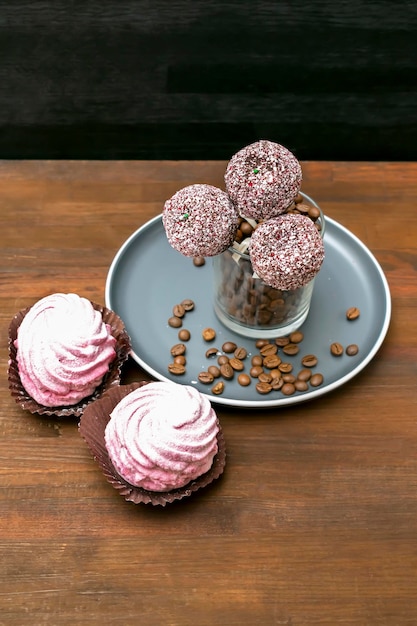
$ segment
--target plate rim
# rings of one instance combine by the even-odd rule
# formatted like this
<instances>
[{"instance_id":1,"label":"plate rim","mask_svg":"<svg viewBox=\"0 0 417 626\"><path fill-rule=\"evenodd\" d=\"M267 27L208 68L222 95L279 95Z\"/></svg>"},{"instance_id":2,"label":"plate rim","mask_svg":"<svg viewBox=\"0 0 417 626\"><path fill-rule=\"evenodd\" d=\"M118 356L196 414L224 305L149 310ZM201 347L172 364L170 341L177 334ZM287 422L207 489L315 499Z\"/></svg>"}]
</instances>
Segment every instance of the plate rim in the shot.
<instances>
[{"instance_id":1,"label":"plate rim","mask_svg":"<svg viewBox=\"0 0 417 626\"><path fill-rule=\"evenodd\" d=\"M201 391L202 395L206 396L212 403L233 408L257 409L278 408L285 406L304 403L323 396L344 385L358 375L372 360L381 347L389 329L392 312L392 300L388 281L380 263L370 249L353 233L347 228L332 218L326 215L326 225L330 224L354 242L370 260L377 272L381 282L385 303L385 312L382 325L377 339L364 358L350 371L333 382L323 386L314 388L303 394L292 396L281 396L272 400L262 397L258 400L241 400L212 395ZM162 223L162 213L150 219L132 232L119 248L110 264L105 283L105 305L114 311L111 299L111 292L112 280L119 261L135 239L158 222ZM173 381L156 370L139 356L132 347L130 354L133 360L149 374L158 380L165 382ZM179 384L189 384L189 382L185 383L178 381Z\"/></svg>"}]
</instances>

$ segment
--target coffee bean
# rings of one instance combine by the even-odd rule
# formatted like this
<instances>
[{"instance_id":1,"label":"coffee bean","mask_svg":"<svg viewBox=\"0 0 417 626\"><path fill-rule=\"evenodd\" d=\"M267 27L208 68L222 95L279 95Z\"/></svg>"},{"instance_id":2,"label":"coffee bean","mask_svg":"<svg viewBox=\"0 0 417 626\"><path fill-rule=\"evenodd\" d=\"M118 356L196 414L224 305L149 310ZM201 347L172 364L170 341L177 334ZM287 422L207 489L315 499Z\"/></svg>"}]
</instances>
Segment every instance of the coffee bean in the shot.
<instances>
[{"instance_id":1,"label":"coffee bean","mask_svg":"<svg viewBox=\"0 0 417 626\"><path fill-rule=\"evenodd\" d=\"M174 306L172 311L174 316L177 317L181 318L184 317L185 313L185 309L183 305L179 304L178 304Z\"/></svg>"},{"instance_id":2,"label":"coffee bean","mask_svg":"<svg viewBox=\"0 0 417 626\"><path fill-rule=\"evenodd\" d=\"M261 356L266 357L264 356L273 355L277 353L278 347L277 345L270 343L268 343L261 346L260 351Z\"/></svg>"},{"instance_id":3,"label":"coffee bean","mask_svg":"<svg viewBox=\"0 0 417 626\"><path fill-rule=\"evenodd\" d=\"M281 378L282 376L281 372L276 368L272 369L271 369L269 373L273 379L276 378Z\"/></svg>"},{"instance_id":4,"label":"coffee bean","mask_svg":"<svg viewBox=\"0 0 417 626\"><path fill-rule=\"evenodd\" d=\"M203 339L208 342L214 340L216 336L216 331L212 328L208 327L208 328L203 329L202 334Z\"/></svg>"},{"instance_id":5,"label":"coffee bean","mask_svg":"<svg viewBox=\"0 0 417 626\"><path fill-rule=\"evenodd\" d=\"M289 341L292 343L300 343L303 341L304 337L303 333L302 332L298 330L291 333L289 337Z\"/></svg>"},{"instance_id":6,"label":"coffee bean","mask_svg":"<svg viewBox=\"0 0 417 626\"><path fill-rule=\"evenodd\" d=\"M189 341L191 336L191 334L189 330L185 329L181 329L178 334L178 338L182 341Z\"/></svg>"},{"instance_id":7,"label":"coffee bean","mask_svg":"<svg viewBox=\"0 0 417 626\"><path fill-rule=\"evenodd\" d=\"M226 355L220 355L217 360L218 364L221 365L229 363L229 357Z\"/></svg>"},{"instance_id":8,"label":"coffee bean","mask_svg":"<svg viewBox=\"0 0 417 626\"><path fill-rule=\"evenodd\" d=\"M299 346L295 343L289 343L283 347L282 350L284 354L291 356L296 355L299 351Z\"/></svg>"},{"instance_id":9,"label":"coffee bean","mask_svg":"<svg viewBox=\"0 0 417 626\"><path fill-rule=\"evenodd\" d=\"M295 393L296 389L293 383L284 383L282 387L281 388L281 393L288 396L289 395L291 395Z\"/></svg>"},{"instance_id":10,"label":"coffee bean","mask_svg":"<svg viewBox=\"0 0 417 626\"><path fill-rule=\"evenodd\" d=\"M273 390L280 390L284 384L284 382L282 379L282 378L277 377L273 377L271 383L270 383Z\"/></svg>"},{"instance_id":11,"label":"coffee bean","mask_svg":"<svg viewBox=\"0 0 417 626\"><path fill-rule=\"evenodd\" d=\"M262 347L265 345L269 344L269 341L266 339L258 339L255 344L256 348L260 349Z\"/></svg>"},{"instance_id":12,"label":"coffee bean","mask_svg":"<svg viewBox=\"0 0 417 626\"><path fill-rule=\"evenodd\" d=\"M186 370L185 366L174 362L175 363L170 363L168 366L168 371L172 374L177 375L181 375L185 374Z\"/></svg>"},{"instance_id":13,"label":"coffee bean","mask_svg":"<svg viewBox=\"0 0 417 626\"><path fill-rule=\"evenodd\" d=\"M218 353L219 352L217 348L213 347L212 347L208 349L205 354L206 358L208 358L216 356Z\"/></svg>"},{"instance_id":14,"label":"coffee bean","mask_svg":"<svg viewBox=\"0 0 417 626\"><path fill-rule=\"evenodd\" d=\"M313 374L309 381L311 386L314 387L320 386L323 382L323 375L320 373L316 373L314 374Z\"/></svg>"},{"instance_id":15,"label":"coffee bean","mask_svg":"<svg viewBox=\"0 0 417 626\"><path fill-rule=\"evenodd\" d=\"M263 366L269 369L271 369L278 368L281 363L281 360L279 356L274 354L270 354L272 355L265 356L263 360Z\"/></svg>"},{"instance_id":16,"label":"coffee bean","mask_svg":"<svg viewBox=\"0 0 417 626\"><path fill-rule=\"evenodd\" d=\"M212 374L211 374L207 371L203 371L198 374L198 381L204 384L210 384L213 382L214 378Z\"/></svg>"},{"instance_id":17,"label":"coffee bean","mask_svg":"<svg viewBox=\"0 0 417 626\"><path fill-rule=\"evenodd\" d=\"M247 355L247 350L243 347L237 347L234 352L234 356L239 359L242 360L246 359Z\"/></svg>"},{"instance_id":18,"label":"coffee bean","mask_svg":"<svg viewBox=\"0 0 417 626\"><path fill-rule=\"evenodd\" d=\"M225 385L223 381L219 381L213 386L211 390L214 395L218 395L222 394L225 388Z\"/></svg>"},{"instance_id":19,"label":"coffee bean","mask_svg":"<svg viewBox=\"0 0 417 626\"><path fill-rule=\"evenodd\" d=\"M279 337L275 339L275 342L277 346L282 347L290 343L290 341L289 337L285 336L281 337Z\"/></svg>"},{"instance_id":20,"label":"coffee bean","mask_svg":"<svg viewBox=\"0 0 417 626\"><path fill-rule=\"evenodd\" d=\"M229 363L234 370L237 371L241 371L244 369L244 365L242 361L241 360L236 358L237 357L232 357L229 361Z\"/></svg>"},{"instance_id":21,"label":"coffee bean","mask_svg":"<svg viewBox=\"0 0 417 626\"><path fill-rule=\"evenodd\" d=\"M173 360L174 363L184 365L186 364L186 359L184 355L177 355L179 356L175 356Z\"/></svg>"},{"instance_id":22,"label":"coffee bean","mask_svg":"<svg viewBox=\"0 0 417 626\"><path fill-rule=\"evenodd\" d=\"M224 378L228 380L233 378L234 374L234 370L233 369L229 363L225 363L220 366L220 368L221 376Z\"/></svg>"},{"instance_id":23,"label":"coffee bean","mask_svg":"<svg viewBox=\"0 0 417 626\"><path fill-rule=\"evenodd\" d=\"M294 382L294 386L296 390L297 391L302 392L307 391L309 387L307 382L299 379L298 379Z\"/></svg>"},{"instance_id":24,"label":"coffee bean","mask_svg":"<svg viewBox=\"0 0 417 626\"><path fill-rule=\"evenodd\" d=\"M240 373L242 374L239 374L237 379L239 384L242 386L247 386L251 384L251 380L250 376L244 373Z\"/></svg>"},{"instance_id":25,"label":"coffee bean","mask_svg":"<svg viewBox=\"0 0 417 626\"><path fill-rule=\"evenodd\" d=\"M264 370L263 369L261 366L254 366L250 369L250 373L251 377L256 378L258 378L260 374L262 374Z\"/></svg>"},{"instance_id":26,"label":"coffee bean","mask_svg":"<svg viewBox=\"0 0 417 626\"><path fill-rule=\"evenodd\" d=\"M266 382L259 382L256 384L256 388L257 392L264 395L270 393L272 390L272 385Z\"/></svg>"},{"instance_id":27,"label":"coffee bean","mask_svg":"<svg viewBox=\"0 0 417 626\"><path fill-rule=\"evenodd\" d=\"M219 368L218 367L214 365L210 365L207 369L208 372L215 378L216 378L220 377L221 373Z\"/></svg>"},{"instance_id":28,"label":"coffee bean","mask_svg":"<svg viewBox=\"0 0 417 626\"><path fill-rule=\"evenodd\" d=\"M195 305L193 300L189 299L184 299L181 303L181 304L184 308L186 312L188 312L194 309Z\"/></svg>"},{"instance_id":29,"label":"coffee bean","mask_svg":"<svg viewBox=\"0 0 417 626\"><path fill-rule=\"evenodd\" d=\"M173 316L168 319L168 324L169 326L174 328L178 328L182 326L182 320L181 318L176 316Z\"/></svg>"},{"instance_id":30,"label":"coffee bean","mask_svg":"<svg viewBox=\"0 0 417 626\"><path fill-rule=\"evenodd\" d=\"M293 368L292 364L288 362L282 362L278 365L278 369L282 372L280 373L288 373L292 372Z\"/></svg>"},{"instance_id":31,"label":"coffee bean","mask_svg":"<svg viewBox=\"0 0 417 626\"><path fill-rule=\"evenodd\" d=\"M186 346L184 344L180 343L176 344L171 348L171 355L173 356L177 356L185 354L186 350Z\"/></svg>"},{"instance_id":32,"label":"coffee bean","mask_svg":"<svg viewBox=\"0 0 417 626\"><path fill-rule=\"evenodd\" d=\"M349 356L355 356L359 351L359 347L355 344L351 344L346 347L346 354Z\"/></svg>"},{"instance_id":33,"label":"coffee bean","mask_svg":"<svg viewBox=\"0 0 417 626\"><path fill-rule=\"evenodd\" d=\"M272 376L269 374L265 372L263 372L259 374L258 378L259 382L262 382L271 383L272 379Z\"/></svg>"},{"instance_id":34,"label":"coffee bean","mask_svg":"<svg viewBox=\"0 0 417 626\"><path fill-rule=\"evenodd\" d=\"M205 264L205 258L202 256L197 256L193 258L193 262L194 266L199 267L204 266Z\"/></svg>"},{"instance_id":35,"label":"coffee bean","mask_svg":"<svg viewBox=\"0 0 417 626\"><path fill-rule=\"evenodd\" d=\"M254 355L251 359L251 364L254 366L262 366L263 362L263 358L259 355Z\"/></svg>"},{"instance_id":36,"label":"coffee bean","mask_svg":"<svg viewBox=\"0 0 417 626\"><path fill-rule=\"evenodd\" d=\"M288 374L283 374L282 377L284 383L290 383L294 384L296 380L296 376L290 373Z\"/></svg>"},{"instance_id":37,"label":"coffee bean","mask_svg":"<svg viewBox=\"0 0 417 626\"><path fill-rule=\"evenodd\" d=\"M346 318L350 321L356 320L360 315L360 311L359 308L355 307L350 307L346 312Z\"/></svg>"},{"instance_id":38,"label":"coffee bean","mask_svg":"<svg viewBox=\"0 0 417 626\"><path fill-rule=\"evenodd\" d=\"M330 346L330 351L333 356L340 356L343 354L344 350L343 346L338 342L333 342Z\"/></svg>"},{"instance_id":39,"label":"coffee bean","mask_svg":"<svg viewBox=\"0 0 417 626\"><path fill-rule=\"evenodd\" d=\"M307 355L306 355L302 358L301 363L304 367L308 368L316 366L318 362L318 358L314 355L313 354L309 354Z\"/></svg>"},{"instance_id":40,"label":"coffee bean","mask_svg":"<svg viewBox=\"0 0 417 626\"><path fill-rule=\"evenodd\" d=\"M236 350L237 346L234 342L228 341L222 345L222 348L223 352L228 353L232 353Z\"/></svg>"},{"instance_id":41,"label":"coffee bean","mask_svg":"<svg viewBox=\"0 0 417 626\"><path fill-rule=\"evenodd\" d=\"M312 373L311 369L305 368L301 370L300 370L297 375L297 379L304 382L308 382L310 380Z\"/></svg>"}]
</instances>

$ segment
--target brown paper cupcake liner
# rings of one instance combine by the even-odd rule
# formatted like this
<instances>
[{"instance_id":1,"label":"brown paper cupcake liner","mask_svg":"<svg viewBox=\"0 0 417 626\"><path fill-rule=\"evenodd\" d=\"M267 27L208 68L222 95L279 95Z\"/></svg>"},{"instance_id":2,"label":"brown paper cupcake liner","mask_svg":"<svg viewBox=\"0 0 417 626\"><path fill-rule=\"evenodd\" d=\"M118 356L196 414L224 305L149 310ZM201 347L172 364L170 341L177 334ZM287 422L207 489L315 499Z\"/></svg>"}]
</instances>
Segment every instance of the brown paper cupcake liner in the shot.
<instances>
[{"instance_id":1,"label":"brown paper cupcake liner","mask_svg":"<svg viewBox=\"0 0 417 626\"><path fill-rule=\"evenodd\" d=\"M181 488L171 490L167 492L160 492L150 491L132 485L123 479L116 471L109 457L105 443L105 428L110 418L110 414L121 399L139 387L148 384L147 380L113 388L103 394L101 398L86 408L80 420L79 429L80 434L84 439L107 480L126 500L135 504L141 503L164 506L175 501L180 500L209 485L223 473L226 461L225 441L220 425L217 436L218 450L209 471Z\"/></svg>"},{"instance_id":2,"label":"brown paper cupcake liner","mask_svg":"<svg viewBox=\"0 0 417 626\"><path fill-rule=\"evenodd\" d=\"M17 337L19 326L31 307L19 311L13 318L9 326L9 357L8 374L9 388L12 396L19 405L25 410L42 415L62 417L80 417L87 406L98 398L107 390L120 383L121 369L123 364L128 358L131 348L130 338L120 317L113 311L97 303L91 302L95 310L101 312L103 321L111 327L111 332L116 341L116 356L110 365L109 369L102 382L96 389L93 394L83 399L78 403L70 406L48 407L40 404L27 393L21 382L16 356L17 350L14 343Z\"/></svg>"}]
</instances>

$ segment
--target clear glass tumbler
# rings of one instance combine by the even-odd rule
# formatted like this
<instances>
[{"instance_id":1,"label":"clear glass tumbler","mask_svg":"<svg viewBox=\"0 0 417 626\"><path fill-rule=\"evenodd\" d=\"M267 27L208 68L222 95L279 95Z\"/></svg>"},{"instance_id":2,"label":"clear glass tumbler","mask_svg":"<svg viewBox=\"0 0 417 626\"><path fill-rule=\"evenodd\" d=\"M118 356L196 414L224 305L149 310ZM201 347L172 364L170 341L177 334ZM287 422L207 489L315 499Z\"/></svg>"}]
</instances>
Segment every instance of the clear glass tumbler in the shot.
<instances>
[{"instance_id":1,"label":"clear glass tumbler","mask_svg":"<svg viewBox=\"0 0 417 626\"><path fill-rule=\"evenodd\" d=\"M300 328L308 315L314 286L315 278L304 286L294 290L284 291L275 289L267 285L254 274L249 254L238 252L232 247L213 258L214 302L215 313L221 322L229 329L241 335L253 338L268 338L284 336ZM305 194L302 194L306 202L316 207L320 212L320 216L317 221L323 238L325 229L325 218L318 204Z\"/></svg>"}]
</instances>

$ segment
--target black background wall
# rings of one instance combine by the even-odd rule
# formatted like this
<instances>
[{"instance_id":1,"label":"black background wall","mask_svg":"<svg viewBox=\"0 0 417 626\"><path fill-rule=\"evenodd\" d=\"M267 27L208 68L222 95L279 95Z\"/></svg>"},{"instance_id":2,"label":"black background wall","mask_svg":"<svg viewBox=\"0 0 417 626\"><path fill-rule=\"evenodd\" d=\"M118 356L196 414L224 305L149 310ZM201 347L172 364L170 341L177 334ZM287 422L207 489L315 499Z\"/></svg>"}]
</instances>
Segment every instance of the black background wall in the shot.
<instances>
[{"instance_id":1,"label":"black background wall","mask_svg":"<svg viewBox=\"0 0 417 626\"><path fill-rule=\"evenodd\" d=\"M0 0L0 158L90 158L225 159L245 144L263 137L280 142L293 150L300 159L417 160L417 2L409 0L286 0L269 1L173 0Z\"/></svg>"}]
</instances>

